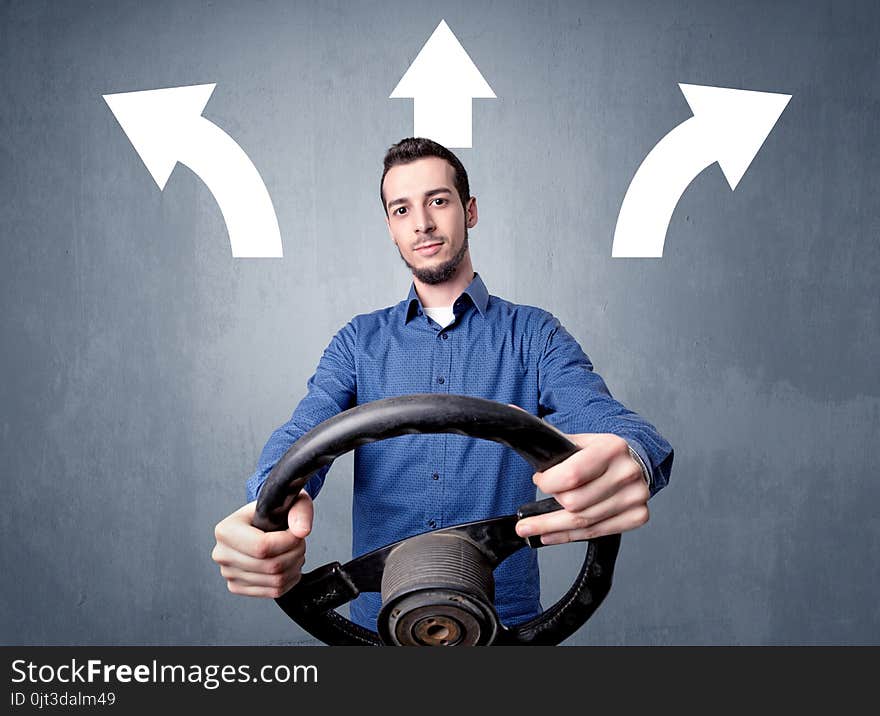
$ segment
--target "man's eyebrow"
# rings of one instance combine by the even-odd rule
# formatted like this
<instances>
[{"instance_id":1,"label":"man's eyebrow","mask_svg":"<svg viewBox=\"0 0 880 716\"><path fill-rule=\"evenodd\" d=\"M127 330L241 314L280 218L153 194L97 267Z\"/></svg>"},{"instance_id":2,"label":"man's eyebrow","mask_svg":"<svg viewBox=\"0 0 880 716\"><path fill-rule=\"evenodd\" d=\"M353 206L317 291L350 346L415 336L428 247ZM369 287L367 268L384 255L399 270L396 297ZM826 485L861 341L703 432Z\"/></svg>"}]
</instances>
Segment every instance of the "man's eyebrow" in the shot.
<instances>
[{"instance_id":1,"label":"man's eyebrow","mask_svg":"<svg viewBox=\"0 0 880 716\"><path fill-rule=\"evenodd\" d=\"M447 194L452 194L451 190L447 188L437 188L428 191L424 193L424 198L428 198L438 194L446 193ZM404 204L408 202L408 198L404 197L393 200L388 203L388 209L398 204Z\"/></svg>"}]
</instances>

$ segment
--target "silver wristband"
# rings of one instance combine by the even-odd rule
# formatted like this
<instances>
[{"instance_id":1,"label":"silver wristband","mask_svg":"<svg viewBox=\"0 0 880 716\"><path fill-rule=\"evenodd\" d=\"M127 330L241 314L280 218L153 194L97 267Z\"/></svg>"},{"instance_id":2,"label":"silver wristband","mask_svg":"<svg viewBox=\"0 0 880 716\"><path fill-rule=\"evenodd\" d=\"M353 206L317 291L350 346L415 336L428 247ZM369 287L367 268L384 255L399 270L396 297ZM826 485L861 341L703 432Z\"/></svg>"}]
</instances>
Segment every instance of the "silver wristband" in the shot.
<instances>
[{"instance_id":1,"label":"silver wristband","mask_svg":"<svg viewBox=\"0 0 880 716\"><path fill-rule=\"evenodd\" d=\"M644 462L639 454L628 444L627 445L629 454L638 464L642 471L643 477L648 487L651 488L651 476Z\"/></svg>"}]
</instances>

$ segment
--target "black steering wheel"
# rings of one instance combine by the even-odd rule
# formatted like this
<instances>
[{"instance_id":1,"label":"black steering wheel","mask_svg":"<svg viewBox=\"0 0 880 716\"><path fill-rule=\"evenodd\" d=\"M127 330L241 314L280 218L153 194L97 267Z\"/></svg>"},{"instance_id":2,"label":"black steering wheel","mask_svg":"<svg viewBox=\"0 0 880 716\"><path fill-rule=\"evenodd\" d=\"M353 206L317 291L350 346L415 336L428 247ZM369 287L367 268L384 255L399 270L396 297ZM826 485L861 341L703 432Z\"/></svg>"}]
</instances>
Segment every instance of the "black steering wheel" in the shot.
<instances>
[{"instance_id":1,"label":"black steering wheel","mask_svg":"<svg viewBox=\"0 0 880 716\"><path fill-rule=\"evenodd\" d=\"M514 514L439 529L390 544L343 564L332 562L302 575L297 585L275 601L301 627L316 638L330 645L556 645L575 632L594 613L609 591L621 535L617 534L588 540L584 563L573 585L557 603L532 620L512 627L502 625L495 612L493 570L499 563L522 547L540 548L540 538L521 538L514 530L518 519L559 509L561 505L552 498L524 505ZM454 433L501 443L515 450L537 471L546 470L579 450L562 432L524 411L485 399L445 394L418 394L375 401L354 407L323 422L294 443L268 475L257 504L252 525L267 532L287 529L287 512L314 471L360 445L412 433ZM379 633L360 627L334 611L363 592L382 592L382 604L377 623Z\"/></svg>"}]
</instances>

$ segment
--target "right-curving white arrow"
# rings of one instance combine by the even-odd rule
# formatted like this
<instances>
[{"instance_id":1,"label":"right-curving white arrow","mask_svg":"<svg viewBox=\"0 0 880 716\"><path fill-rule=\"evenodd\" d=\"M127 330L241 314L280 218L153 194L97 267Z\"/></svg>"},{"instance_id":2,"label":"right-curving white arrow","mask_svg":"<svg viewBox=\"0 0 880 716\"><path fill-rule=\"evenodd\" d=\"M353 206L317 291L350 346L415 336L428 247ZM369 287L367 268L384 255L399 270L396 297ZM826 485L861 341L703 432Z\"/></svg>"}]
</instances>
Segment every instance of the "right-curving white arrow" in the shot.
<instances>
[{"instance_id":1,"label":"right-curving white arrow","mask_svg":"<svg viewBox=\"0 0 880 716\"><path fill-rule=\"evenodd\" d=\"M282 244L276 214L268 191L257 169L242 148L223 130L201 115L216 85L205 84L103 95L109 107L159 187L162 191L178 161L186 165L203 180L218 203L226 225L233 258L282 257Z\"/></svg>"},{"instance_id":2,"label":"right-curving white arrow","mask_svg":"<svg viewBox=\"0 0 880 716\"><path fill-rule=\"evenodd\" d=\"M652 149L638 169L625 195L617 221L612 248L612 257L662 257L667 230L674 210L687 187L706 168L717 160L730 186L734 190L790 100L792 95L686 84L679 84L694 116L674 128Z\"/></svg>"}]
</instances>

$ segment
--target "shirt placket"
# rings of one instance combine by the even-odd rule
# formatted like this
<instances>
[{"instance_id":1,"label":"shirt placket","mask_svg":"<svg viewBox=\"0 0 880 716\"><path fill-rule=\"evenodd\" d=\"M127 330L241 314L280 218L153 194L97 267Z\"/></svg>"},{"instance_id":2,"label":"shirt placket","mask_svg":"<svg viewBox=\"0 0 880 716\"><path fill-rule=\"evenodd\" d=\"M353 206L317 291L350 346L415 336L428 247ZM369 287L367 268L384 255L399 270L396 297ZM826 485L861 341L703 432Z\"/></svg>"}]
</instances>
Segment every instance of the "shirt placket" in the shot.
<instances>
[{"instance_id":1,"label":"shirt placket","mask_svg":"<svg viewBox=\"0 0 880 716\"><path fill-rule=\"evenodd\" d=\"M437 529L445 526L444 487L446 480L446 456L447 434L435 434L431 442L432 448L429 458L427 479L426 524L427 529ZM435 324L429 323L434 331L431 379L431 393L449 394L451 389L452 367L452 356L454 339L448 327L441 329Z\"/></svg>"}]
</instances>

